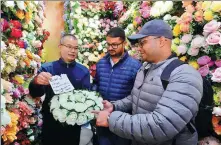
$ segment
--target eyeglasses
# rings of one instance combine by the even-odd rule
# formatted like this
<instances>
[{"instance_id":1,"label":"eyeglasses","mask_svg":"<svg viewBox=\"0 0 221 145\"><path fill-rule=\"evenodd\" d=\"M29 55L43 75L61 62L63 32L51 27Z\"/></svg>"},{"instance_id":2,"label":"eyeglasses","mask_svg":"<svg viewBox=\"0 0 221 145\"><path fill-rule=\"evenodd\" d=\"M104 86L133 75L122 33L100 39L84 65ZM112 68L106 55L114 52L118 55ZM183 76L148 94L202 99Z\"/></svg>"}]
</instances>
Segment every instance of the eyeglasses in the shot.
<instances>
[{"instance_id":1,"label":"eyeglasses","mask_svg":"<svg viewBox=\"0 0 221 145\"><path fill-rule=\"evenodd\" d=\"M149 40L161 38L159 37L155 37L153 38L141 40L138 41L138 47L142 48L146 43L148 43Z\"/></svg>"},{"instance_id":2,"label":"eyeglasses","mask_svg":"<svg viewBox=\"0 0 221 145\"><path fill-rule=\"evenodd\" d=\"M108 48L111 46L113 49L117 49L118 47L124 43L124 41L118 44L112 44L106 43Z\"/></svg>"},{"instance_id":3,"label":"eyeglasses","mask_svg":"<svg viewBox=\"0 0 221 145\"><path fill-rule=\"evenodd\" d=\"M67 47L69 51L75 50L76 52L78 50L78 46L74 46L62 44L59 44L66 47L66 49Z\"/></svg>"}]
</instances>

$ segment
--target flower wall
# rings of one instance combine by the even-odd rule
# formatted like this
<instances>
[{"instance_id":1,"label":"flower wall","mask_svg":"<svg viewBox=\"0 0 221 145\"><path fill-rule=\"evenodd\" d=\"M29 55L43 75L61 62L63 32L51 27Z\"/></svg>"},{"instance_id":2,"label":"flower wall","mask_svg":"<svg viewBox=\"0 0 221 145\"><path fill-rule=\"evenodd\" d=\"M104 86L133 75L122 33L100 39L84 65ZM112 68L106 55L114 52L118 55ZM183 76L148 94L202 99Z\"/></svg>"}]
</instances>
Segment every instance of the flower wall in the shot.
<instances>
[{"instance_id":1,"label":"flower wall","mask_svg":"<svg viewBox=\"0 0 221 145\"><path fill-rule=\"evenodd\" d=\"M123 28L127 36L136 33L142 26L146 22L155 18L162 19L170 25L173 31L174 38L172 42L172 50L178 55L181 60L185 61L199 71L202 76L210 80L211 80L215 94L214 93L215 106L220 107L221 93L221 1L199 1L201 2L189 1L178 2L172 1L158 1L154 2L144 1L127 2L117 1L106 1L102 2L65 2L64 5L65 12L63 18L65 22L65 32L68 33L75 34L79 40L79 44L81 45L79 53L78 60L80 62L89 68L92 76L95 75L96 68L95 63L107 53L105 38L108 30L113 27L119 26ZM127 44L126 48L132 56L139 59L139 54L136 45ZM215 130L218 135L221 135L220 126L218 123L221 119L218 114L214 114L213 122Z\"/></svg>"},{"instance_id":2,"label":"flower wall","mask_svg":"<svg viewBox=\"0 0 221 145\"><path fill-rule=\"evenodd\" d=\"M44 11L45 7L43 1L1 1L1 30L2 34L1 41L1 134L2 144L14 144L19 145L37 144L39 140L38 138L41 130L41 114L39 113L41 104L40 100L36 99L32 99L29 95L28 86L30 81L36 73L42 62L41 58L43 46L43 44L49 37L50 33L42 28L42 24L45 17Z\"/></svg>"}]
</instances>

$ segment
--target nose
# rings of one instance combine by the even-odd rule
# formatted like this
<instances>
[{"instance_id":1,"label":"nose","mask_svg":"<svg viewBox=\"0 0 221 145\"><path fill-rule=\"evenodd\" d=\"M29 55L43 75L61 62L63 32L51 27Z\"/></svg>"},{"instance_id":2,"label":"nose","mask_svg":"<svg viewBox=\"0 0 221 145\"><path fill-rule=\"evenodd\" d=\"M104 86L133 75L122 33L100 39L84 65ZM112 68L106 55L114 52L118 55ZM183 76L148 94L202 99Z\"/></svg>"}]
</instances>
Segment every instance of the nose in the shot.
<instances>
[{"instance_id":1,"label":"nose","mask_svg":"<svg viewBox=\"0 0 221 145\"><path fill-rule=\"evenodd\" d=\"M108 46L107 47L108 50L113 50L112 46L110 45Z\"/></svg>"}]
</instances>

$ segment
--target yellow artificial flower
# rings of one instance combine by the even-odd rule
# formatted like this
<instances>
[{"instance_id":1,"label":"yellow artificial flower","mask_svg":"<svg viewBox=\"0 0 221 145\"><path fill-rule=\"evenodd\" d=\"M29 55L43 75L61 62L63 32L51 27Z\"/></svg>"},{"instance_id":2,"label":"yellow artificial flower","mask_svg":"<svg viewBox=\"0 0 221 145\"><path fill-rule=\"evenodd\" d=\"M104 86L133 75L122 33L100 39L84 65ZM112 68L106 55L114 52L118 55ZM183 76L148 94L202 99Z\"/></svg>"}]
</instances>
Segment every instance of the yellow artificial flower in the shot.
<instances>
[{"instance_id":1,"label":"yellow artificial flower","mask_svg":"<svg viewBox=\"0 0 221 145\"><path fill-rule=\"evenodd\" d=\"M18 124L18 117L19 119L18 115L12 112L8 112L9 115L11 119L11 123L6 126L4 134L2 136L3 141L9 143L13 142L16 138L17 139L16 135L18 131L17 122Z\"/></svg>"},{"instance_id":2,"label":"yellow artificial flower","mask_svg":"<svg viewBox=\"0 0 221 145\"><path fill-rule=\"evenodd\" d=\"M177 24L174 26L173 33L174 36L179 36L180 32L181 33L180 29L180 25L178 24Z\"/></svg>"},{"instance_id":3,"label":"yellow artificial flower","mask_svg":"<svg viewBox=\"0 0 221 145\"><path fill-rule=\"evenodd\" d=\"M24 77L21 75L17 75L14 77L14 81L15 79L19 84L23 84L24 82Z\"/></svg>"},{"instance_id":4,"label":"yellow artificial flower","mask_svg":"<svg viewBox=\"0 0 221 145\"><path fill-rule=\"evenodd\" d=\"M29 23L32 18L32 12L30 11L28 12L26 12L25 15L25 20L27 24Z\"/></svg>"},{"instance_id":5,"label":"yellow artificial flower","mask_svg":"<svg viewBox=\"0 0 221 145\"><path fill-rule=\"evenodd\" d=\"M171 48L173 52L174 52L179 56L177 48L177 45L176 44L172 44Z\"/></svg>"},{"instance_id":6,"label":"yellow artificial flower","mask_svg":"<svg viewBox=\"0 0 221 145\"><path fill-rule=\"evenodd\" d=\"M211 1L204 1L202 4L202 9L205 10L209 9L211 5Z\"/></svg>"},{"instance_id":7,"label":"yellow artificial flower","mask_svg":"<svg viewBox=\"0 0 221 145\"><path fill-rule=\"evenodd\" d=\"M205 20L209 21L213 20L213 14L211 10L206 10L208 11L205 11L203 15Z\"/></svg>"},{"instance_id":8,"label":"yellow artificial flower","mask_svg":"<svg viewBox=\"0 0 221 145\"><path fill-rule=\"evenodd\" d=\"M221 1L213 1L210 7L213 12L217 12L221 11Z\"/></svg>"},{"instance_id":9,"label":"yellow artificial flower","mask_svg":"<svg viewBox=\"0 0 221 145\"><path fill-rule=\"evenodd\" d=\"M134 27L137 27L137 23L134 19L133 23Z\"/></svg>"},{"instance_id":10,"label":"yellow artificial flower","mask_svg":"<svg viewBox=\"0 0 221 145\"><path fill-rule=\"evenodd\" d=\"M187 58L186 56L183 56L179 59L182 61L186 62Z\"/></svg>"},{"instance_id":11,"label":"yellow artificial flower","mask_svg":"<svg viewBox=\"0 0 221 145\"><path fill-rule=\"evenodd\" d=\"M32 53L28 50L26 50L27 57L31 60L33 59L33 57Z\"/></svg>"},{"instance_id":12,"label":"yellow artificial flower","mask_svg":"<svg viewBox=\"0 0 221 145\"><path fill-rule=\"evenodd\" d=\"M197 62L195 61L190 61L189 64L191 66L197 70L199 69L199 66Z\"/></svg>"},{"instance_id":13,"label":"yellow artificial flower","mask_svg":"<svg viewBox=\"0 0 221 145\"><path fill-rule=\"evenodd\" d=\"M173 38L174 43L178 45L179 43L180 45L180 40L177 36L174 40Z\"/></svg>"},{"instance_id":14,"label":"yellow artificial flower","mask_svg":"<svg viewBox=\"0 0 221 145\"><path fill-rule=\"evenodd\" d=\"M21 19L21 20L25 18L24 11L23 10L19 10L16 12L16 16L20 19Z\"/></svg>"}]
</instances>

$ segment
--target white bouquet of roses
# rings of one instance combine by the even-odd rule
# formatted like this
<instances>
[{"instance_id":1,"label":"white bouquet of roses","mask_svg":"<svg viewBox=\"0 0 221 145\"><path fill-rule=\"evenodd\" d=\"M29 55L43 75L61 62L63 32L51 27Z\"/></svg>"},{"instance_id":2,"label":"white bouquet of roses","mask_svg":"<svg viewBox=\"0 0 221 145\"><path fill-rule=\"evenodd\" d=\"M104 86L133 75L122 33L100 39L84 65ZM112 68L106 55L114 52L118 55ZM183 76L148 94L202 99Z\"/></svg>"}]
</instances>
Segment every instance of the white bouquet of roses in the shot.
<instances>
[{"instance_id":1,"label":"white bouquet of roses","mask_svg":"<svg viewBox=\"0 0 221 145\"><path fill-rule=\"evenodd\" d=\"M55 95L52 99L50 103L50 110L54 117L56 121L57 120L62 123L66 123L65 122L69 125L73 125L77 124L78 125L82 125L86 123L95 118L94 114L90 112L93 110L97 110L98 111L103 109L102 99L99 95L98 93L90 91L82 90L75 90L70 92L57 95Z\"/></svg>"}]
</instances>

